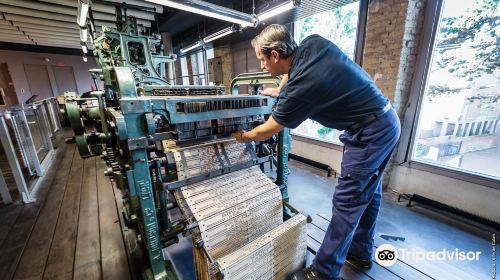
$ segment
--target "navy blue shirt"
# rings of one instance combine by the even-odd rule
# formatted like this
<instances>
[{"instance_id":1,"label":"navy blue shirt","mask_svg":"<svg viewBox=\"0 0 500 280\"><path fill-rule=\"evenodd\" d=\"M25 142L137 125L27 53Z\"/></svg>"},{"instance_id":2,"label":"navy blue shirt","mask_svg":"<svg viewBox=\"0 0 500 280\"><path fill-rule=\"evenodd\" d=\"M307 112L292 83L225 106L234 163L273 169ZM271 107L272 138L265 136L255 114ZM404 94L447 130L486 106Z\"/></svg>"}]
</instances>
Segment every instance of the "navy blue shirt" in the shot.
<instances>
[{"instance_id":1,"label":"navy blue shirt","mask_svg":"<svg viewBox=\"0 0 500 280\"><path fill-rule=\"evenodd\" d=\"M340 130L348 129L357 123L361 122L371 114L375 114L383 110L388 101L377 87L372 79L361 67L351 60L334 44L318 35L311 35L303 40L301 44L295 51L289 74L289 79L280 92L277 106L271 116L280 124L289 128L295 128L305 120L309 118L318 122L324 126Z\"/></svg>"}]
</instances>

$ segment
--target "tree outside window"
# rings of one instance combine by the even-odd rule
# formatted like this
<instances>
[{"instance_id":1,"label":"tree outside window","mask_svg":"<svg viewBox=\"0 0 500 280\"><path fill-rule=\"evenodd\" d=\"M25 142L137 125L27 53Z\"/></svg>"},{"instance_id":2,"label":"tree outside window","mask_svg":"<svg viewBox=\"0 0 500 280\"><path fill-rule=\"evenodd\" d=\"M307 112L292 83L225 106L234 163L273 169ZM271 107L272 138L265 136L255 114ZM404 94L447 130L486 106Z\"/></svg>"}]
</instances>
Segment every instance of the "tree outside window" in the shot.
<instances>
[{"instance_id":1,"label":"tree outside window","mask_svg":"<svg viewBox=\"0 0 500 280\"><path fill-rule=\"evenodd\" d=\"M423 97L412 159L418 161L496 178L500 177L500 128L498 126L500 115L500 50L499 46L500 20L500 8L498 0L445 0L444 4L429 71L426 88Z\"/></svg>"},{"instance_id":2,"label":"tree outside window","mask_svg":"<svg viewBox=\"0 0 500 280\"><path fill-rule=\"evenodd\" d=\"M355 50L358 20L359 2L355 2L332 10L313 15L295 22L295 40L299 43L308 36L313 34L317 34L335 43L349 58L353 59ZM342 145L338 138L342 132L334 129L325 127L314 121L310 120L306 120L298 127L292 131L293 134L326 142Z\"/></svg>"}]
</instances>

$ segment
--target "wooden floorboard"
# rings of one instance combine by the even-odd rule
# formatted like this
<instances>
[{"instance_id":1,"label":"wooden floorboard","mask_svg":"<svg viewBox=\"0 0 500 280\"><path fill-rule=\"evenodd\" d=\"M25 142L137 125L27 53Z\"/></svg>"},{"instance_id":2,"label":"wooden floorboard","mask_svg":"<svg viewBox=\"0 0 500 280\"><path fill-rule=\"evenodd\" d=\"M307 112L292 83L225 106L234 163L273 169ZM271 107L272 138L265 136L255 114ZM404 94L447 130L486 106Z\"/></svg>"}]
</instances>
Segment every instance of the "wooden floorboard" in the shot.
<instances>
[{"instance_id":1,"label":"wooden floorboard","mask_svg":"<svg viewBox=\"0 0 500 280\"><path fill-rule=\"evenodd\" d=\"M99 230L99 207L97 193L96 170L96 158L93 157L84 161L84 173L83 177L78 232L74 269L74 279L93 279L98 280L102 278L101 271L100 245Z\"/></svg>"},{"instance_id":2,"label":"wooden floorboard","mask_svg":"<svg viewBox=\"0 0 500 280\"><path fill-rule=\"evenodd\" d=\"M15 203L17 204L12 204L4 206L0 209L0 248L2 248L2 245L4 241L7 237L12 227L17 219L23 208L23 204L19 203Z\"/></svg>"},{"instance_id":3,"label":"wooden floorboard","mask_svg":"<svg viewBox=\"0 0 500 280\"><path fill-rule=\"evenodd\" d=\"M371 269L362 272L373 279L388 279L429 280L434 278L413 266L401 260L399 260L393 265L389 267L381 267L373 258L373 264ZM308 227L308 234L310 238L314 240L321 239L326 231L330 222L328 218L324 215L315 215L313 219L312 225ZM376 236L374 250L379 245L385 242Z\"/></svg>"},{"instance_id":4,"label":"wooden floorboard","mask_svg":"<svg viewBox=\"0 0 500 280\"><path fill-rule=\"evenodd\" d=\"M307 224L307 231L309 237L307 241L307 245L308 249L311 253L316 254L320 247L324 236L324 231L321 235L321 230L313 224ZM349 265L345 265L342 267L341 276L347 279L366 280L375 279L370 277L362 272L356 270ZM316 241L320 239L321 241Z\"/></svg>"},{"instance_id":5,"label":"wooden floorboard","mask_svg":"<svg viewBox=\"0 0 500 280\"><path fill-rule=\"evenodd\" d=\"M99 211L101 255L103 279L130 279L130 271L128 265L123 237L120 226L115 198L112 185L108 177L103 174L106 169L106 165L104 161L98 160L96 164L97 176L97 185L99 201Z\"/></svg>"},{"instance_id":6,"label":"wooden floorboard","mask_svg":"<svg viewBox=\"0 0 500 280\"><path fill-rule=\"evenodd\" d=\"M23 251L39 212L39 205L30 205L30 207L24 207L18 217L9 234L5 240L1 250L0 251L0 274L7 279L12 279L14 273L20 258L21 258Z\"/></svg>"},{"instance_id":7,"label":"wooden floorboard","mask_svg":"<svg viewBox=\"0 0 500 280\"><path fill-rule=\"evenodd\" d=\"M57 173L48 193L45 202L41 208L39 217L37 220L15 273L14 279L41 279L44 270L59 214L61 205L66 187L68 176L72 163L77 156L74 145L68 145L68 149L65 154L64 158L58 168L55 170Z\"/></svg>"},{"instance_id":8,"label":"wooden floorboard","mask_svg":"<svg viewBox=\"0 0 500 280\"><path fill-rule=\"evenodd\" d=\"M429 262L410 263L399 259L396 263L389 268L392 272L409 280L426 280L447 278L447 275L463 275L463 279L475 279L470 275L466 275L461 271L452 266L448 266L444 270L437 261L433 263ZM326 229L329 223L329 219L324 215L317 215L321 219L316 219L315 223ZM383 239L376 235L375 236L375 248L382 244L391 243L391 242ZM401 247L409 250L413 249L402 243L392 244L397 248ZM374 263L375 259L373 259Z\"/></svg>"},{"instance_id":9,"label":"wooden floorboard","mask_svg":"<svg viewBox=\"0 0 500 280\"><path fill-rule=\"evenodd\" d=\"M112 183L114 193L118 211L119 211L118 218L119 216L125 246L126 254L132 279L142 279L142 272L148 268L149 264L148 257L145 253L142 247L138 244L137 237L137 231L132 229L128 227L126 223L123 215L121 212L124 206L123 201L123 191L119 189L116 183Z\"/></svg>"},{"instance_id":10,"label":"wooden floorboard","mask_svg":"<svg viewBox=\"0 0 500 280\"><path fill-rule=\"evenodd\" d=\"M3 279L12 279L34 226L42 208L46 201L47 196L55 179L57 171L61 161L65 156L67 150L66 146L62 146L57 152L54 159L55 160L40 183L36 196L36 202L21 206L23 207L0 247L0 273Z\"/></svg>"},{"instance_id":11,"label":"wooden floorboard","mask_svg":"<svg viewBox=\"0 0 500 280\"><path fill-rule=\"evenodd\" d=\"M125 247L118 208L121 208L121 195L104 173L107 164L97 157L84 160L80 157L75 144L61 143L55 155L54 161L45 176L41 179L35 203L25 205L21 203L4 206L0 209L0 279L109 279L131 279L128 258Z\"/></svg>"},{"instance_id":12,"label":"wooden floorboard","mask_svg":"<svg viewBox=\"0 0 500 280\"><path fill-rule=\"evenodd\" d=\"M71 167L64 196L60 210L60 212L50 250L45 269L43 279L72 279L73 275L73 268L76 244L76 240L78 229L78 222L80 207L80 199L84 168L83 161L76 152Z\"/></svg>"}]
</instances>

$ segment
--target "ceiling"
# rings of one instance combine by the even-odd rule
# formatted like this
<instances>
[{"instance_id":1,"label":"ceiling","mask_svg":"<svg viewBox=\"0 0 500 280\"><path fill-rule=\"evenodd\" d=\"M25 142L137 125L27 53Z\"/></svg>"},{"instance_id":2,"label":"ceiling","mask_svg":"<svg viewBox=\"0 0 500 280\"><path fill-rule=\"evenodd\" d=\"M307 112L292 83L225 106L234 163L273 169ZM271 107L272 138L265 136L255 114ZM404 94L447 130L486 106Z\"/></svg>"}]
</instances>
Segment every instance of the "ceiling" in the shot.
<instances>
[{"instance_id":1,"label":"ceiling","mask_svg":"<svg viewBox=\"0 0 500 280\"><path fill-rule=\"evenodd\" d=\"M167 19L161 21L160 31L171 33L174 49L179 49L188 45L214 32L230 25L230 23L182 11L178 11ZM240 42L251 39L255 36L266 26L273 23L288 24L315 14L336 8L356 1L358 0L301 0L300 6L292 10L276 16L264 22L255 28L246 28L229 36L224 37L214 42L215 46L225 44L231 42ZM245 13L252 14L252 0L220 1L206 1L222 5ZM285 1L283 0L255 0L255 15L276 6Z\"/></svg>"},{"instance_id":2,"label":"ceiling","mask_svg":"<svg viewBox=\"0 0 500 280\"><path fill-rule=\"evenodd\" d=\"M54 48L59 51L72 49L75 54L81 51L79 33L79 28L76 22L78 0L0 0L0 49L13 44L18 49L29 48L38 50ZM145 30L156 32L158 19L158 27L161 32L169 32L172 37L174 48L179 48L193 42L206 35L230 25L230 23L196 14L165 7L141 0L93 0L91 6L98 31L102 25L114 26L115 16L115 6L123 2L128 3L127 14L136 17L139 25ZM240 32L217 41L224 43L233 40L243 40L253 37L265 24L274 23L286 24L313 14L335 8L356 1L354 0L302 0L298 8L273 18L256 28L247 28ZM255 14L284 2L284 0L205 0L205 1L246 13L251 14L255 2ZM150 8L145 10L140 7ZM156 12L152 8L156 8Z\"/></svg>"},{"instance_id":3,"label":"ceiling","mask_svg":"<svg viewBox=\"0 0 500 280\"><path fill-rule=\"evenodd\" d=\"M0 42L29 45L65 48L81 49L80 45L79 28L76 22L78 0L72 0L0 0ZM156 8L156 13L160 14L164 12L162 6L138 0L108 0L106 1L93 1L92 8L96 26L99 31L101 25L114 26L115 16L115 9L114 5L120 5L123 1L128 4L152 8ZM150 27L155 18L155 11L150 12L128 7L127 12L128 14L136 17L139 25L145 27Z\"/></svg>"}]
</instances>

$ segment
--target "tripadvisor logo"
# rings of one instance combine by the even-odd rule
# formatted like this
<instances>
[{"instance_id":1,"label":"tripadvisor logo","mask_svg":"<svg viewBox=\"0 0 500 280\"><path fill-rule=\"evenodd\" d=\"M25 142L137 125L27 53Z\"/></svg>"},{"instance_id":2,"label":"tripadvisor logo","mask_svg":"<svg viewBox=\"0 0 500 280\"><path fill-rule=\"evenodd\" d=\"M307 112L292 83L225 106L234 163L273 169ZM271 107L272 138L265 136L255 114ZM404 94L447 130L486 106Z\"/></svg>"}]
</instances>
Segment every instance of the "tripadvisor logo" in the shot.
<instances>
[{"instance_id":1,"label":"tripadvisor logo","mask_svg":"<svg viewBox=\"0 0 500 280\"><path fill-rule=\"evenodd\" d=\"M382 245L378 247L375 253L375 258L377 263L384 267L391 266L396 263L397 259L397 252L395 247L389 244L382 244Z\"/></svg>"},{"instance_id":2,"label":"tripadvisor logo","mask_svg":"<svg viewBox=\"0 0 500 280\"><path fill-rule=\"evenodd\" d=\"M378 264L385 267L394 265L398 259L405 261L416 261L414 262L427 261L478 261L482 252L480 251L463 251L456 248L453 250L444 249L437 251L431 251L417 250L414 248L410 249L402 248L397 249L393 246L389 244L382 244L377 249L375 253L375 259Z\"/></svg>"}]
</instances>

